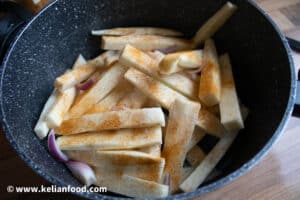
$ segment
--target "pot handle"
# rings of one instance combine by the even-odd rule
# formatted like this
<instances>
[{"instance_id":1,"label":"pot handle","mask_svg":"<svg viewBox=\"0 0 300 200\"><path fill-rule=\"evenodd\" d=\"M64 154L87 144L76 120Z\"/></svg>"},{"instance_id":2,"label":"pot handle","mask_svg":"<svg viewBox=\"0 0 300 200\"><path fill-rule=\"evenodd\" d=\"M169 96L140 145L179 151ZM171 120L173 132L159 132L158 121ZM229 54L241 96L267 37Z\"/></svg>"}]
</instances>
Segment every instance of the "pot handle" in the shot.
<instances>
[{"instance_id":1,"label":"pot handle","mask_svg":"<svg viewBox=\"0 0 300 200\"><path fill-rule=\"evenodd\" d=\"M300 70L298 73L298 77L297 86L296 85L297 89L296 100L293 113L293 116L300 117Z\"/></svg>"},{"instance_id":2,"label":"pot handle","mask_svg":"<svg viewBox=\"0 0 300 200\"><path fill-rule=\"evenodd\" d=\"M16 34L26 23L32 16L32 14L27 10L22 7L16 3L11 1L0 1L0 65L8 49L10 44L13 40L16 35Z\"/></svg>"},{"instance_id":3,"label":"pot handle","mask_svg":"<svg viewBox=\"0 0 300 200\"><path fill-rule=\"evenodd\" d=\"M298 73L298 79L296 87L297 88L296 92L297 91L295 104L293 114L293 116L300 117L300 70ZM287 37L286 38L291 48L292 49L297 52L300 52L300 41Z\"/></svg>"}]
</instances>

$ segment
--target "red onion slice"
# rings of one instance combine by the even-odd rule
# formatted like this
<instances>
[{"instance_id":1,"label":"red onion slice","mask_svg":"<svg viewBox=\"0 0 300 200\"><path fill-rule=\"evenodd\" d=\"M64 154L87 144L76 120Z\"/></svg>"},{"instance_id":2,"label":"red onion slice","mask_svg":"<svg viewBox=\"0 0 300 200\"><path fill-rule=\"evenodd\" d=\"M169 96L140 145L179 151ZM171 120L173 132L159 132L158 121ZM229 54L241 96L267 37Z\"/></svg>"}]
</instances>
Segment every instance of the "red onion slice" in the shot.
<instances>
[{"instance_id":1,"label":"red onion slice","mask_svg":"<svg viewBox=\"0 0 300 200\"><path fill-rule=\"evenodd\" d=\"M171 181L171 176L168 172L165 176L164 184L170 187Z\"/></svg>"},{"instance_id":2,"label":"red onion slice","mask_svg":"<svg viewBox=\"0 0 300 200\"><path fill-rule=\"evenodd\" d=\"M53 129L52 129L49 134L48 137L48 148L51 155L58 160L62 162L67 162L69 160L67 156L60 150L56 142L55 137L55 133Z\"/></svg>"},{"instance_id":3,"label":"red onion slice","mask_svg":"<svg viewBox=\"0 0 300 200\"><path fill-rule=\"evenodd\" d=\"M82 162L69 160L67 156L60 150L56 142L55 137L55 133L53 129L49 132L48 139L48 148L51 155L58 160L65 163L75 177L81 181L84 184L88 186L95 183L96 181L96 177L91 167L86 164Z\"/></svg>"},{"instance_id":4,"label":"red onion slice","mask_svg":"<svg viewBox=\"0 0 300 200\"><path fill-rule=\"evenodd\" d=\"M80 90L86 90L90 88L96 81L96 77L92 76L91 78L83 82L76 85L76 88Z\"/></svg>"},{"instance_id":5,"label":"red onion slice","mask_svg":"<svg viewBox=\"0 0 300 200\"><path fill-rule=\"evenodd\" d=\"M65 163L75 177L81 181L81 182L87 186L89 186L96 183L96 177L94 173L94 172L90 166L84 163L70 160L69 161Z\"/></svg>"},{"instance_id":6,"label":"red onion slice","mask_svg":"<svg viewBox=\"0 0 300 200\"><path fill-rule=\"evenodd\" d=\"M159 51L162 53L166 54L173 53L177 51L178 51L178 47L175 45L173 46L171 46L167 48L158 50Z\"/></svg>"}]
</instances>

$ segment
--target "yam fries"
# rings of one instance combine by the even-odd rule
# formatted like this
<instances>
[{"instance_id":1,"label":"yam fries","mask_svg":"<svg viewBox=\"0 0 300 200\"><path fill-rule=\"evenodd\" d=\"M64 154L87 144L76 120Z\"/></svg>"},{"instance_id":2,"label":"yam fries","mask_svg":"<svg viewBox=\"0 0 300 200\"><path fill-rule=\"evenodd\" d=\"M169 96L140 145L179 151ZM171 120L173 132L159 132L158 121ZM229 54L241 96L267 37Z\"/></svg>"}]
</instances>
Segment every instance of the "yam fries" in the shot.
<instances>
[{"instance_id":1,"label":"yam fries","mask_svg":"<svg viewBox=\"0 0 300 200\"><path fill-rule=\"evenodd\" d=\"M157 102L165 108L169 109L171 105L175 99L188 100L186 97L177 92L173 90L167 86L145 74L134 69L129 69L125 74L125 79L132 83L135 87L139 89L150 98Z\"/></svg>"},{"instance_id":2,"label":"yam fries","mask_svg":"<svg viewBox=\"0 0 300 200\"><path fill-rule=\"evenodd\" d=\"M160 105L167 109L169 109L171 105L176 99L181 100L188 100L186 97L175 91L163 84L150 77L145 74L134 69L130 69L125 73L125 78L132 83L135 87L139 88L142 92L155 101L159 102ZM201 109L198 118L197 125L209 133L219 137L223 134L224 129L218 118L204 109Z\"/></svg>"},{"instance_id":3,"label":"yam fries","mask_svg":"<svg viewBox=\"0 0 300 200\"><path fill-rule=\"evenodd\" d=\"M119 36L130 35L152 35L171 36L182 36L183 34L177 31L170 29L163 28L149 27L128 27L124 28L116 28L110 29L96 30L92 30L92 35L102 36L103 35Z\"/></svg>"},{"instance_id":4,"label":"yam fries","mask_svg":"<svg viewBox=\"0 0 300 200\"><path fill-rule=\"evenodd\" d=\"M49 128L54 128L60 126L64 118L64 117L73 103L74 99L75 99L76 91L74 87L61 92L58 91L56 94L57 94L56 99L50 110L48 112L46 116L46 121Z\"/></svg>"},{"instance_id":5,"label":"yam fries","mask_svg":"<svg viewBox=\"0 0 300 200\"><path fill-rule=\"evenodd\" d=\"M121 80L119 84L103 99L96 104L84 114L93 114L103 112L111 111L125 95L129 92L133 90L133 89L131 85L128 81L123 80L123 81Z\"/></svg>"},{"instance_id":6,"label":"yam fries","mask_svg":"<svg viewBox=\"0 0 300 200\"><path fill-rule=\"evenodd\" d=\"M192 51L188 51L183 53L183 54L179 56L178 64L181 68L188 69L193 69L197 68L202 67L203 63L203 51L201 50L196 50Z\"/></svg>"},{"instance_id":7,"label":"yam fries","mask_svg":"<svg viewBox=\"0 0 300 200\"><path fill-rule=\"evenodd\" d=\"M113 177L113 176L102 174L104 173L98 173L96 168L97 181L97 185L101 186L104 185L108 188L108 190L113 192L132 197L141 198L162 198L168 196L169 193L168 186L153 181L149 181L142 179L126 175L118 176Z\"/></svg>"},{"instance_id":8,"label":"yam fries","mask_svg":"<svg viewBox=\"0 0 300 200\"><path fill-rule=\"evenodd\" d=\"M119 57L119 52L117 51L107 51L101 54L97 57L93 59L88 62L89 64L98 68L108 67L116 62L118 62L117 61Z\"/></svg>"},{"instance_id":9,"label":"yam fries","mask_svg":"<svg viewBox=\"0 0 300 200\"><path fill-rule=\"evenodd\" d=\"M195 45L196 46L200 44L215 34L225 23L234 13L237 9L237 6L231 3L232 2L228 2L219 10L207 21L201 26L195 35L193 39L193 41Z\"/></svg>"},{"instance_id":10,"label":"yam fries","mask_svg":"<svg viewBox=\"0 0 300 200\"><path fill-rule=\"evenodd\" d=\"M220 140L204 159L203 159L197 167L184 182L181 183L180 188L182 190L185 192L189 192L195 190L198 186L202 184L205 179L212 171L221 159L225 154L237 136L239 130L234 130L236 131L229 132L225 132L225 133ZM248 115L248 109L244 107L243 120L247 120L246 119Z\"/></svg>"},{"instance_id":11,"label":"yam fries","mask_svg":"<svg viewBox=\"0 0 300 200\"><path fill-rule=\"evenodd\" d=\"M144 147L152 145L160 145L162 142L162 132L160 127L156 126L149 128L129 129L125 129L114 131L106 131L90 133L86 133L66 136L59 137L57 140L57 143L62 150L89 150L93 149L102 150L127 149L132 149Z\"/></svg>"},{"instance_id":12,"label":"yam fries","mask_svg":"<svg viewBox=\"0 0 300 200\"><path fill-rule=\"evenodd\" d=\"M198 83L195 81L194 81L181 73L176 73L171 75L165 76L162 77L162 82L163 82L168 86L178 92L191 99L192 100L198 100L197 96L198 88Z\"/></svg>"},{"instance_id":13,"label":"yam fries","mask_svg":"<svg viewBox=\"0 0 300 200\"><path fill-rule=\"evenodd\" d=\"M166 160L166 164L164 172L166 174L171 174L171 179L170 192L173 193L178 191L181 178L181 169L183 165L186 156L188 144L190 142L197 119L200 108L200 104L194 103L192 102L175 100L171 106L169 112L169 118L164 143L162 154Z\"/></svg>"},{"instance_id":14,"label":"yam fries","mask_svg":"<svg viewBox=\"0 0 300 200\"><path fill-rule=\"evenodd\" d=\"M244 125L242 117L238 98L235 86L230 59L228 54L225 54L220 57L221 68L222 82L222 88L220 105L220 109L221 123L225 126L227 130L231 131L243 129Z\"/></svg>"},{"instance_id":15,"label":"yam fries","mask_svg":"<svg viewBox=\"0 0 300 200\"><path fill-rule=\"evenodd\" d=\"M126 68L117 63L115 63L111 68L106 71L92 87L83 94L79 101L76 101L70 110L68 114L69 119L70 118L75 118L80 116L90 109L93 106L102 99L110 92L113 90L122 78L122 77L126 70Z\"/></svg>"},{"instance_id":16,"label":"yam fries","mask_svg":"<svg viewBox=\"0 0 300 200\"><path fill-rule=\"evenodd\" d=\"M46 119L48 112L50 111L56 100L56 92L58 91L53 91L45 104L43 108L37 123L34 129L34 131L39 138L42 139L46 137L49 131L49 128L47 124Z\"/></svg>"},{"instance_id":17,"label":"yam fries","mask_svg":"<svg viewBox=\"0 0 300 200\"><path fill-rule=\"evenodd\" d=\"M190 49L192 44L190 41L184 39L178 38L174 38L162 36L150 35L127 35L125 36L116 37L114 36L103 36L102 39L102 46L101 44L102 49L109 50L121 50L128 44L129 44L135 47L144 51L149 51L161 49L165 49L167 48L175 45L179 50L183 50Z\"/></svg>"},{"instance_id":18,"label":"yam fries","mask_svg":"<svg viewBox=\"0 0 300 200\"><path fill-rule=\"evenodd\" d=\"M81 55L83 54L79 54L72 68L75 69L85 65L87 63L86 59Z\"/></svg>"},{"instance_id":19,"label":"yam fries","mask_svg":"<svg viewBox=\"0 0 300 200\"><path fill-rule=\"evenodd\" d=\"M91 31L92 35L101 36L103 53L87 62L82 55L78 56L72 68L55 80L55 89L45 105L34 130L41 139L47 135L49 128L53 128L49 136L48 145L50 154L59 160L68 161L64 163L70 168L73 175L86 185L94 184L105 187L111 192L138 198L162 198L182 191L187 192L193 191L207 180L215 180L222 174L215 167L235 140L240 129L244 128L244 121L249 111L239 100L235 85L231 63L228 54L219 56L214 42L211 38L237 10L237 6L228 2L205 23L199 29L192 39L184 39L181 32L172 29L151 27L123 27ZM207 133L220 138L208 153L203 138ZM74 166L78 164L89 169L89 174ZM203 49L197 49L201 44L205 41ZM59 150L63 151L64 155Z\"/></svg>"},{"instance_id":20,"label":"yam fries","mask_svg":"<svg viewBox=\"0 0 300 200\"><path fill-rule=\"evenodd\" d=\"M181 54L181 52L176 52L178 53L174 53L166 55L162 60L159 65L159 70L161 74L168 75L176 73L185 69L183 68L181 68L178 63L179 62L179 58Z\"/></svg>"},{"instance_id":21,"label":"yam fries","mask_svg":"<svg viewBox=\"0 0 300 200\"><path fill-rule=\"evenodd\" d=\"M154 52L151 51L146 53L153 59L157 61L156 62L160 63L165 56L166 55L161 52L157 50L153 51Z\"/></svg>"},{"instance_id":22,"label":"yam fries","mask_svg":"<svg viewBox=\"0 0 300 200\"><path fill-rule=\"evenodd\" d=\"M118 60L118 55L116 52L112 51L107 51L92 60L87 62L86 64L79 67L74 67L72 71L67 72L55 80L55 86L58 90L62 91L72 87L80 83L85 80L99 68L109 66L113 63Z\"/></svg>"},{"instance_id":23,"label":"yam fries","mask_svg":"<svg viewBox=\"0 0 300 200\"><path fill-rule=\"evenodd\" d=\"M55 80L55 86L58 90L63 91L69 88L73 87L77 84L87 79L90 75L96 71L96 67L92 65L87 64L81 67L77 68L76 68L66 73L59 77Z\"/></svg>"},{"instance_id":24,"label":"yam fries","mask_svg":"<svg viewBox=\"0 0 300 200\"><path fill-rule=\"evenodd\" d=\"M202 50L195 50L193 51L185 51L173 53L169 54L164 57L160 63L159 68L160 66L160 73L168 75L173 74L177 72L182 71L186 69L193 69L202 67L203 61L203 59Z\"/></svg>"},{"instance_id":25,"label":"yam fries","mask_svg":"<svg viewBox=\"0 0 300 200\"><path fill-rule=\"evenodd\" d=\"M137 109L142 107L147 100L147 95L146 97L143 93L136 89L133 90L133 91L123 98L118 102L115 108L115 110L130 109Z\"/></svg>"},{"instance_id":26,"label":"yam fries","mask_svg":"<svg viewBox=\"0 0 300 200\"><path fill-rule=\"evenodd\" d=\"M205 41L204 54L204 64L200 79L199 93L199 97L202 102L207 106L215 106L213 105L219 104L220 100L221 92L221 77L217 51L213 40L209 39Z\"/></svg>"},{"instance_id":27,"label":"yam fries","mask_svg":"<svg viewBox=\"0 0 300 200\"><path fill-rule=\"evenodd\" d=\"M134 150L139 151L140 151L151 155L156 157L160 157L161 155L161 145L152 145L150 146L144 147L136 149Z\"/></svg>"},{"instance_id":28,"label":"yam fries","mask_svg":"<svg viewBox=\"0 0 300 200\"><path fill-rule=\"evenodd\" d=\"M226 152L227 150L233 142L237 135L237 133L225 133L224 135L213 149L204 159L200 164L180 186L180 189L184 191L185 192L190 192L196 189L205 179L209 174L215 167L216 165L221 159Z\"/></svg>"},{"instance_id":29,"label":"yam fries","mask_svg":"<svg viewBox=\"0 0 300 200\"><path fill-rule=\"evenodd\" d=\"M132 109L116 111L113 111L101 113L84 115L80 117L66 120L59 127L55 129L55 132L60 135L66 135L82 133L87 132L91 132L107 130L114 130L124 128L141 128L154 126L158 125L164 127L165 123L164 114L160 108L146 108L142 109Z\"/></svg>"},{"instance_id":30,"label":"yam fries","mask_svg":"<svg viewBox=\"0 0 300 200\"><path fill-rule=\"evenodd\" d=\"M120 57L120 61L119 62L125 66L134 68L142 72L163 83L175 90L192 99L198 99L197 96L198 87L196 83L185 76L180 74L176 74L169 76L164 76L159 73L159 62L140 50L129 45L126 45ZM175 81L173 80L177 78L181 80Z\"/></svg>"},{"instance_id":31,"label":"yam fries","mask_svg":"<svg viewBox=\"0 0 300 200\"><path fill-rule=\"evenodd\" d=\"M159 182L161 179L163 171L165 164L165 160L159 157L155 157L146 153L136 151L128 150L116 150L112 151L108 150L103 151L95 150L82 150L76 151L73 150L69 151L65 151L69 158L76 160L82 161L97 168L97 169L103 173L114 175L125 174L136 177L141 178L146 180Z\"/></svg>"}]
</instances>

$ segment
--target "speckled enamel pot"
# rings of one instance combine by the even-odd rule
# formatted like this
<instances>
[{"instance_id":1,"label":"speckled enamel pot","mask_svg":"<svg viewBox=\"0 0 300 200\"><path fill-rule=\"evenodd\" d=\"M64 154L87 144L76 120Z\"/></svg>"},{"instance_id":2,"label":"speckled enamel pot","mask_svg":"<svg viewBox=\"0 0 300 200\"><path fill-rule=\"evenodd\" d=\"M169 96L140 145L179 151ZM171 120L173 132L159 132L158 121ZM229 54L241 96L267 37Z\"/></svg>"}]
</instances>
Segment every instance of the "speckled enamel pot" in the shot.
<instances>
[{"instance_id":1,"label":"speckled enamel pot","mask_svg":"<svg viewBox=\"0 0 300 200\"><path fill-rule=\"evenodd\" d=\"M205 20L224 4L226 0L161 0L88 0L82 1L58 0L47 7L36 16L20 31L5 57L1 71L0 99L1 111L1 117L5 133L9 141L24 161L35 171L50 182L57 185L71 185L76 186L81 185L63 165L50 156L46 147L46 141L40 141L35 135L32 129L47 98L53 89L53 82L55 78L69 68L78 54L82 52L85 57L90 58L100 53L100 39L89 35L91 29L97 29L121 26L158 26L178 29L190 37ZM222 173L210 181L203 184L194 192L170 196L166 199L183 199L192 198L217 189L241 176L251 169L268 151L283 131L295 103L296 83L294 68L289 48L285 39L273 22L254 3L244 0L231 0L239 6L239 10L223 29L214 36L220 53L229 52L231 56L236 80L237 89L243 103L250 108L250 114L246 122L246 128L242 130L232 147L221 161L217 167ZM100 199L125 198L111 193L106 194L76 193L81 196L92 199Z\"/></svg>"}]
</instances>

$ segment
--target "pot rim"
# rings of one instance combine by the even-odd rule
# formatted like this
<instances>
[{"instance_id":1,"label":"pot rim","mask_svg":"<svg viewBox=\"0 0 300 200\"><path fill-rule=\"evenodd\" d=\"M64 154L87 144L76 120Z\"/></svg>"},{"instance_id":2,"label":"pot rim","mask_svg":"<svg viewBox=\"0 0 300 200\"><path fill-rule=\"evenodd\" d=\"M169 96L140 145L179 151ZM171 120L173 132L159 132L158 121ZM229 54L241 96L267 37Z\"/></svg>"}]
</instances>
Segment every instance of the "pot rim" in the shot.
<instances>
[{"instance_id":1,"label":"pot rim","mask_svg":"<svg viewBox=\"0 0 300 200\"><path fill-rule=\"evenodd\" d=\"M285 48L290 65L289 64L291 75L291 85L290 94L286 110L280 123L273 135L263 148L251 159L235 171L220 179L203 187L201 187L196 190L192 192L185 193L169 196L163 199L187 199L194 198L198 196L202 195L215 190L237 179L243 175L251 170L268 152L271 148L272 145L276 142L286 126L294 107L296 96L296 86L297 82L293 58L292 57L292 52L284 35L281 31L277 25L268 15L265 11L261 8L252 0L247 0L247 2L257 10L274 28L276 32L280 38ZM21 151L14 139L8 126L7 126L5 114L3 108L2 92L3 80L4 73L6 68L6 64L8 61L12 50L22 35L27 29L35 20L37 18L51 7L55 5L59 0L55 0L44 8L27 23L19 32L16 36L14 40L10 45L2 63L3 65L2 69L0 69L1 75L0 88L1 86L0 97L0 112L3 130L6 137L11 145L25 163L42 177L51 183L60 186L65 186L66 184L49 175L48 173L42 170L25 154ZM103 200L110 199L117 199L115 200L129 199L125 197L118 197L108 196L103 194L83 192L74 192L74 194L90 199L99 199ZM152 198L145 198L148 199L154 199Z\"/></svg>"}]
</instances>

